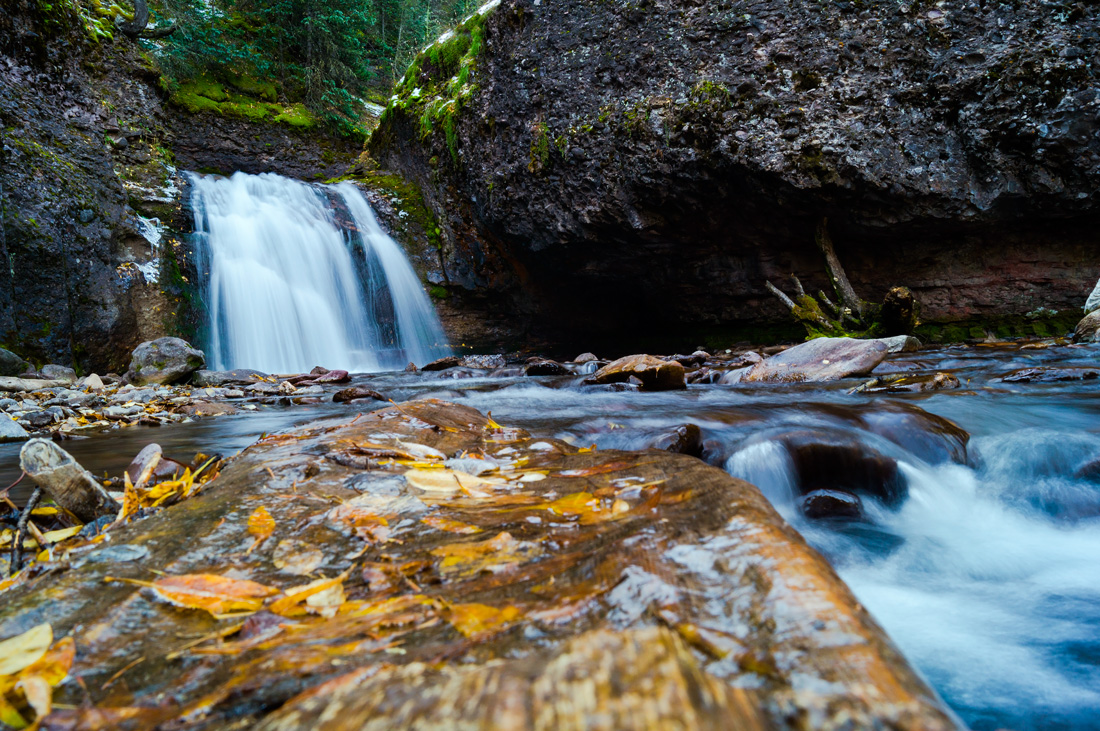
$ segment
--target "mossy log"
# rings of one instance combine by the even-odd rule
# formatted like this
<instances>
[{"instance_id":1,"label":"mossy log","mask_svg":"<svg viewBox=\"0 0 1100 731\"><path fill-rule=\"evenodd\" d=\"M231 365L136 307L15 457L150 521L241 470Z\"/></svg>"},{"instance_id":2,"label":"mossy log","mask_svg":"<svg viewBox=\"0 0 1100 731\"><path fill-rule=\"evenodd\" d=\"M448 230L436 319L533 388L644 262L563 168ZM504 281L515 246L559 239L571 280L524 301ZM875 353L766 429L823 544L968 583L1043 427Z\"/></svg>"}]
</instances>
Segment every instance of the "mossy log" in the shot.
<instances>
[{"instance_id":1,"label":"mossy log","mask_svg":"<svg viewBox=\"0 0 1100 731\"><path fill-rule=\"evenodd\" d=\"M530 728L835 728L950 729L956 723L827 563L780 517L756 488L692 457L664 452L591 451L501 426L472 408L420 399L357 416L350 414L263 438L232 461L195 497L110 531L110 541L87 546L6 590L0 603L0 639L48 621L56 637L73 636L77 649L72 682L61 686L49 728L187 729ZM197 573L257 582L273 594L258 611L227 618L159 600L148 583ZM343 584L335 596L287 612L294 589L323 576ZM463 464L481 463L472 473L449 480ZM462 458L442 468L441 456Z\"/></svg>"},{"instance_id":2,"label":"mossy log","mask_svg":"<svg viewBox=\"0 0 1100 731\"><path fill-rule=\"evenodd\" d=\"M824 260L826 273L837 299L836 305L824 292L819 291L817 298L806 293L800 280L792 274L797 296L791 298L769 281L764 286L783 303L806 329L809 337L851 337L872 338L911 334L918 324L919 306L908 287L895 286L888 291L881 304L864 301L854 290L839 259L827 230L827 219L823 218L815 233L815 240Z\"/></svg>"}]
</instances>

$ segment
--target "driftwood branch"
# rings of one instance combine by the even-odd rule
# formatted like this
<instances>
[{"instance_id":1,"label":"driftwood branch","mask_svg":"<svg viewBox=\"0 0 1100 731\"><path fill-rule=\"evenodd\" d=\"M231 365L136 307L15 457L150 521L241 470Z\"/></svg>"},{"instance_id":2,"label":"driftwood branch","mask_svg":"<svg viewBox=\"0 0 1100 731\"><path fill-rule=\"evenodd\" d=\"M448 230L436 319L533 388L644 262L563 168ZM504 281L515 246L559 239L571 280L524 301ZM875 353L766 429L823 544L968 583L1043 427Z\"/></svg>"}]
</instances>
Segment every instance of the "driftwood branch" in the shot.
<instances>
[{"instance_id":1,"label":"driftwood branch","mask_svg":"<svg viewBox=\"0 0 1100 731\"><path fill-rule=\"evenodd\" d=\"M117 513L120 507L95 478L76 462L74 458L51 441L43 439L32 439L25 444L20 453L20 466L42 490L61 508L71 513L83 523L90 523L103 516Z\"/></svg>"},{"instance_id":2,"label":"driftwood branch","mask_svg":"<svg viewBox=\"0 0 1100 731\"><path fill-rule=\"evenodd\" d=\"M769 281L765 281L765 287L779 299L786 306L792 311L796 308L796 304L784 293Z\"/></svg>"},{"instance_id":3,"label":"driftwood branch","mask_svg":"<svg viewBox=\"0 0 1100 731\"><path fill-rule=\"evenodd\" d=\"M23 546L28 530L28 525L32 514L43 494L42 488L36 488L32 493L21 514L17 523L17 527L10 555L9 566L9 576L13 576L21 570L23 562Z\"/></svg>"},{"instance_id":4,"label":"driftwood branch","mask_svg":"<svg viewBox=\"0 0 1100 731\"><path fill-rule=\"evenodd\" d=\"M826 271L830 281L834 288L841 307L850 309L855 316L855 320L862 320L864 316L864 303L855 293L837 256L832 242L827 230L827 218L823 218L816 231L815 240L825 259Z\"/></svg>"}]
</instances>

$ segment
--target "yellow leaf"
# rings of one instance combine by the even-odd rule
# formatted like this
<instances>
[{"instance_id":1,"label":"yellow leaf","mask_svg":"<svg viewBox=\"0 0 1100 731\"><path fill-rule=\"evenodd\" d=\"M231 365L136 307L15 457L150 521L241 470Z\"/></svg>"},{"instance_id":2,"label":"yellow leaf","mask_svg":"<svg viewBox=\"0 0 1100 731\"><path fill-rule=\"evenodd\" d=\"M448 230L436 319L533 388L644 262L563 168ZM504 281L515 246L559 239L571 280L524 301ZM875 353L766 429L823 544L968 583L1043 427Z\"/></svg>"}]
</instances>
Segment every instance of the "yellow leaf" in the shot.
<instances>
[{"instance_id":1,"label":"yellow leaf","mask_svg":"<svg viewBox=\"0 0 1100 731\"><path fill-rule=\"evenodd\" d=\"M453 604L447 607L446 618L456 630L465 636L469 637L500 629L517 619L521 616L521 611L516 607L510 605L500 609L487 605L478 603Z\"/></svg>"},{"instance_id":2,"label":"yellow leaf","mask_svg":"<svg viewBox=\"0 0 1100 731\"><path fill-rule=\"evenodd\" d=\"M247 553L251 553L251 551L272 535L276 527L275 521L270 514L266 507L261 506L252 512L247 521L248 528L248 532L256 538L255 542L249 548Z\"/></svg>"},{"instance_id":3,"label":"yellow leaf","mask_svg":"<svg viewBox=\"0 0 1100 731\"><path fill-rule=\"evenodd\" d=\"M599 506L599 500L590 493L589 492L574 493L544 504L543 507L558 515L574 517L591 512Z\"/></svg>"},{"instance_id":4,"label":"yellow leaf","mask_svg":"<svg viewBox=\"0 0 1100 731\"><path fill-rule=\"evenodd\" d=\"M303 541L291 539L286 539L279 542L274 551L273 562L276 568L285 573L300 575L309 574L324 562L324 554L317 548Z\"/></svg>"},{"instance_id":5,"label":"yellow leaf","mask_svg":"<svg viewBox=\"0 0 1100 731\"><path fill-rule=\"evenodd\" d=\"M43 623L32 628L24 633L0 642L0 676L14 674L33 664L43 657L53 641L52 626L48 623Z\"/></svg>"},{"instance_id":6,"label":"yellow leaf","mask_svg":"<svg viewBox=\"0 0 1100 731\"><path fill-rule=\"evenodd\" d=\"M273 602L269 607L270 612L287 617L300 616L309 613L307 609L299 606L310 598L340 585L340 594L343 595L342 584L350 573L351 569L348 570L333 578L316 580L308 584L288 589L284 592L284 596Z\"/></svg>"},{"instance_id":7,"label":"yellow leaf","mask_svg":"<svg viewBox=\"0 0 1100 731\"><path fill-rule=\"evenodd\" d=\"M83 529L84 525L79 525L68 528L51 531L44 533L43 536L47 544L54 544L73 536L77 534Z\"/></svg>"},{"instance_id":8,"label":"yellow leaf","mask_svg":"<svg viewBox=\"0 0 1100 731\"><path fill-rule=\"evenodd\" d=\"M22 715L0 694L0 722L15 729L25 729L28 724Z\"/></svg>"},{"instance_id":9,"label":"yellow leaf","mask_svg":"<svg viewBox=\"0 0 1100 731\"><path fill-rule=\"evenodd\" d=\"M442 546L432 550L431 554L441 559L438 569L440 574L447 578L467 578L475 576L483 572L496 573L504 572L541 555L542 550L538 543L527 541L518 541L510 533L502 532L488 540Z\"/></svg>"},{"instance_id":10,"label":"yellow leaf","mask_svg":"<svg viewBox=\"0 0 1100 731\"><path fill-rule=\"evenodd\" d=\"M157 596L177 606L204 610L217 617L235 612L251 612L261 609L264 598L277 593L276 589L248 580L239 580L212 574L186 574L159 578L154 582L146 582L132 579L105 577L104 581L121 581L153 589Z\"/></svg>"},{"instance_id":11,"label":"yellow leaf","mask_svg":"<svg viewBox=\"0 0 1100 731\"><path fill-rule=\"evenodd\" d=\"M20 672L20 677L25 678L33 675L44 679L49 686L57 686L67 677L75 657L75 642L72 637L65 637L58 641L37 661Z\"/></svg>"},{"instance_id":12,"label":"yellow leaf","mask_svg":"<svg viewBox=\"0 0 1100 731\"><path fill-rule=\"evenodd\" d=\"M475 534L483 531L483 529L476 526L440 516L429 516L421 519L424 524L442 531L459 534Z\"/></svg>"}]
</instances>

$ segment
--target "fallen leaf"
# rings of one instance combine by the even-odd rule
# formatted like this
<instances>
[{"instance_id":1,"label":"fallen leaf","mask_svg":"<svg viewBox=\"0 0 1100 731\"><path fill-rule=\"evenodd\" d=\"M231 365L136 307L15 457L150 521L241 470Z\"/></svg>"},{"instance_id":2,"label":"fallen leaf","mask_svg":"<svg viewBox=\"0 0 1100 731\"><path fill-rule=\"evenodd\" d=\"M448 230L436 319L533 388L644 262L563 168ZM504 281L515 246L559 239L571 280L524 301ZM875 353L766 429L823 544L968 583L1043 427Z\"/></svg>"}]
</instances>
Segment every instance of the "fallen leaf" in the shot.
<instances>
[{"instance_id":1,"label":"fallen leaf","mask_svg":"<svg viewBox=\"0 0 1100 731\"><path fill-rule=\"evenodd\" d=\"M45 655L53 640L52 626L48 623L42 623L19 635L0 642L0 676L12 675L35 663Z\"/></svg>"},{"instance_id":2,"label":"fallen leaf","mask_svg":"<svg viewBox=\"0 0 1100 731\"><path fill-rule=\"evenodd\" d=\"M275 548L273 562L276 568L285 573L296 575L305 575L311 573L324 562L324 554L314 546L303 541L292 539L283 539Z\"/></svg>"},{"instance_id":3,"label":"fallen leaf","mask_svg":"<svg viewBox=\"0 0 1100 731\"><path fill-rule=\"evenodd\" d=\"M473 577L483 572L498 573L509 570L527 561L542 555L542 550L539 544L535 542L516 540L510 533L502 532L493 538L483 541L453 544L432 549L431 554L441 559L438 570L441 575L449 579Z\"/></svg>"},{"instance_id":4,"label":"fallen leaf","mask_svg":"<svg viewBox=\"0 0 1100 731\"><path fill-rule=\"evenodd\" d=\"M413 469L405 473L406 480L411 485L426 492L445 493L453 493L461 491L473 497L488 497L492 494L484 490L506 483L501 478L485 478L449 469L431 469L427 470Z\"/></svg>"},{"instance_id":5,"label":"fallen leaf","mask_svg":"<svg viewBox=\"0 0 1100 731\"><path fill-rule=\"evenodd\" d=\"M444 612L445 617L458 632L467 637L471 637L500 629L520 618L522 613L517 607L510 605L500 609L487 605L478 603L450 604Z\"/></svg>"},{"instance_id":6,"label":"fallen leaf","mask_svg":"<svg viewBox=\"0 0 1100 731\"><path fill-rule=\"evenodd\" d=\"M333 522L344 532L354 535L370 543L384 542L390 535L389 521L384 517L366 508L350 503L344 503L330 510L327 517Z\"/></svg>"},{"instance_id":7,"label":"fallen leaf","mask_svg":"<svg viewBox=\"0 0 1100 731\"><path fill-rule=\"evenodd\" d=\"M431 527L447 532L459 534L474 534L482 532L482 528L455 520L439 516L429 516L421 519L421 522Z\"/></svg>"},{"instance_id":8,"label":"fallen leaf","mask_svg":"<svg viewBox=\"0 0 1100 731\"><path fill-rule=\"evenodd\" d=\"M349 569L335 577L326 579L322 578L301 586L295 587L285 590L284 596L274 601L269 607L270 612L286 617L292 617L301 616L308 613L308 609L299 605L312 597L339 586L341 596L343 595L342 584L353 569Z\"/></svg>"},{"instance_id":9,"label":"fallen leaf","mask_svg":"<svg viewBox=\"0 0 1100 731\"><path fill-rule=\"evenodd\" d=\"M233 613L257 611L263 604L264 598L277 593L276 589L248 580L239 580L212 574L186 574L159 578L153 582L122 578L105 577L104 581L121 581L153 589L158 597L177 606L204 610L218 618Z\"/></svg>"},{"instance_id":10,"label":"fallen leaf","mask_svg":"<svg viewBox=\"0 0 1100 731\"><path fill-rule=\"evenodd\" d=\"M248 528L248 532L254 536L255 540L246 552L246 555L250 553L272 535L276 527L275 521L270 514L266 507L260 506L252 512L247 521Z\"/></svg>"},{"instance_id":11,"label":"fallen leaf","mask_svg":"<svg viewBox=\"0 0 1100 731\"><path fill-rule=\"evenodd\" d=\"M551 502L545 503L543 507L558 515L570 517L577 517L597 509L599 505L599 499L587 492L580 492L567 495Z\"/></svg>"}]
</instances>

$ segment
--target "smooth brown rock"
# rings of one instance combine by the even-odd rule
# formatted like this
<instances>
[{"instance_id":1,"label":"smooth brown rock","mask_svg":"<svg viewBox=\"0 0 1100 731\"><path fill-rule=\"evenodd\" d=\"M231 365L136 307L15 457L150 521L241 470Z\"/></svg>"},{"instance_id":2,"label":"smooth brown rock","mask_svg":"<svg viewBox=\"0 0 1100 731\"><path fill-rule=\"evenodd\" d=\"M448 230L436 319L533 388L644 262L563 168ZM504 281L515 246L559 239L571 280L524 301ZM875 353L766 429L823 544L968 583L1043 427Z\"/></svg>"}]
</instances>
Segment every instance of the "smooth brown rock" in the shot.
<instances>
[{"instance_id":1,"label":"smooth brown rock","mask_svg":"<svg viewBox=\"0 0 1100 731\"><path fill-rule=\"evenodd\" d=\"M532 358L527 361L523 370L523 374L527 376L551 376L568 375L570 372L565 366L555 361L543 358Z\"/></svg>"},{"instance_id":2,"label":"smooth brown rock","mask_svg":"<svg viewBox=\"0 0 1100 731\"><path fill-rule=\"evenodd\" d=\"M459 366L463 360L457 356L447 356L431 362L421 367L421 371L440 371Z\"/></svg>"},{"instance_id":3,"label":"smooth brown rock","mask_svg":"<svg viewBox=\"0 0 1100 731\"><path fill-rule=\"evenodd\" d=\"M741 380L748 382L777 382L782 383L831 381L855 375L862 375L868 373L881 363L888 353L888 346L879 340L863 340L851 338L817 338L785 350L755 365Z\"/></svg>"},{"instance_id":4,"label":"smooth brown rock","mask_svg":"<svg viewBox=\"0 0 1100 731\"><path fill-rule=\"evenodd\" d=\"M238 413L238 409L234 406L230 404L217 402L196 401L184 405L178 408L176 412L192 416L212 416L229 415Z\"/></svg>"},{"instance_id":5,"label":"smooth brown rock","mask_svg":"<svg viewBox=\"0 0 1100 731\"><path fill-rule=\"evenodd\" d=\"M235 458L197 496L111 531L110 543L75 555L64 570L45 571L7 590L0 606L0 638L49 621L57 638L72 634L79 649L71 674L85 682L59 686L54 724L75 723L93 705L104 719L126 711L135 728L184 727L199 717L203 728L696 728L789 728L793 719L813 719L817 728L950 729L954 722L823 558L786 524L756 488L692 457L654 452L587 451L492 422L472 408L420 399L352 418L344 415L264 438ZM167 605L145 588L118 579L148 580L162 575L217 574L255 581L280 592L236 628L202 611ZM310 605L295 616L272 616L280 595L308 581L279 569L288 560L286 540L329 559L312 576L346 577L331 618ZM402 462L440 458L493 459L481 476L410 467ZM139 562L99 560L99 553L118 546L140 546L148 552ZM262 506L274 524L271 537L257 546L250 518ZM122 695L105 684L117 675L126 686Z\"/></svg>"},{"instance_id":6,"label":"smooth brown rock","mask_svg":"<svg viewBox=\"0 0 1100 731\"><path fill-rule=\"evenodd\" d=\"M800 507L803 513L809 518L817 520L826 519L836 519L859 520L863 515L862 503L857 495L845 491L821 489L813 491L805 495L800 502Z\"/></svg>"},{"instance_id":7,"label":"smooth brown rock","mask_svg":"<svg viewBox=\"0 0 1100 731\"><path fill-rule=\"evenodd\" d=\"M656 437L650 444L648 448L700 457L703 451L703 441L701 429L695 424L685 424L675 427L667 432Z\"/></svg>"},{"instance_id":8,"label":"smooth brown rock","mask_svg":"<svg viewBox=\"0 0 1100 731\"><path fill-rule=\"evenodd\" d=\"M686 388L684 367L676 361L667 361L648 355L633 355L616 360L601 368L585 381L588 383L601 384L627 382L636 377L644 390L669 390Z\"/></svg>"},{"instance_id":9,"label":"smooth brown rock","mask_svg":"<svg viewBox=\"0 0 1100 731\"><path fill-rule=\"evenodd\" d=\"M336 392L333 396L333 401L339 403L365 399L375 400L384 402L389 400L386 396L372 389L364 387L352 387Z\"/></svg>"},{"instance_id":10,"label":"smooth brown rock","mask_svg":"<svg viewBox=\"0 0 1100 731\"><path fill-rule=\"evenodd\" d=\"M579 355L574 359L573 363L581 364L589 362L598 360L597 356L590 352L586 352Z\"/></svg>"}]
</instances>

